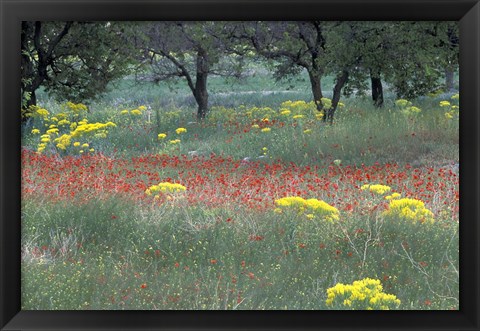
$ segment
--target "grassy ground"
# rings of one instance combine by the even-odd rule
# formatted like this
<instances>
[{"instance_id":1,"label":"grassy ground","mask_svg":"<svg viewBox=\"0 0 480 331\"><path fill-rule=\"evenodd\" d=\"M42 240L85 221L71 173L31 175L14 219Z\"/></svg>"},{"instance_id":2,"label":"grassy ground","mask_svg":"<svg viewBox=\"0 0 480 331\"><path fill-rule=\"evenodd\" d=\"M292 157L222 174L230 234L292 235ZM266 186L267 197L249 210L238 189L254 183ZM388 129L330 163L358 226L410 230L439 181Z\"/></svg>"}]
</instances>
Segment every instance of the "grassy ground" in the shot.
<instances>
[{"instance_id":1,"label":"grassy ground","mask_svg":"<svg viewBox=\"0 0 480 331\"><path fill-rule=\"evenodd\" d=\"M264 77L254 77L231 88L219 78L212 83L212 111L203 123L196 122L195 110L179 91L149 89L144 86L134 89L126 82L86 111L75 105L66 106L44 98L43 105L50 114L37 116L24 126L22 164L22 309L430 309L458 309L458 120L444 115L451 107L440 107L439 102L450 97L427 97L411 102L422 111L417 113L403 109L390 98L383 109L373 109L368 99L357 98L345 99L333 125L326 125L307 102L281 103L287 100L309 100L308 86L299 79L295 84L274 86ZM369 277L381 283L383 291L358 292L360 284L338 287ZM167 191L156 194L152 186L162 182L179 183L186 189L180 192ZM317 204L315 208L304 202L282 206L281 197L301 197ZM232 91L284 91L288 88L292 93L218 94ZM387 185L384 191L363 186L367 184ZM375 296L379 292L396 296ZM70 122L59 125L63 117ZM64 135L70 140L56 140Z\"/></svg>"}]
</instances>

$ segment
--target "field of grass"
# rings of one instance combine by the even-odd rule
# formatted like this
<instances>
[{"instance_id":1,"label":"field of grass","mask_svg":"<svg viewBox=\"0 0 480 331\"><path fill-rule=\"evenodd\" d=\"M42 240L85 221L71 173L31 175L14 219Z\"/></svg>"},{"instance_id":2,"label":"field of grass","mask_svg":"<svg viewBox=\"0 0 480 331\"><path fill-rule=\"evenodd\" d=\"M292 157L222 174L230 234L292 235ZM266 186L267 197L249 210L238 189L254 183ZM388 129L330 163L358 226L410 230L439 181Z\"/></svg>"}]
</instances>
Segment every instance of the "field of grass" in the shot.
<instances>
[{"instance_id":1,"label":"field of grass","mask_svg":"<svg viewBox=\"0 0 480 331\"><path fill-rule=\"evenodd\" d=\"M427 97L404 104L388 99L383 109L372 108L369 100L357 97L343 100L333 125L325 124L314 108L304 82L297 81L287 94L287 83L274 87L257 77L230 88L220 79L213 86L211 113L204 122L198 122L185 90L134 89L126 82L87 109L81 105L58 103L44 97L40 108L22 129L22 310L51 309L359 309L458 309L459 220L458 135L458 99L449 95Z\"/></svg>"}]
</instances>

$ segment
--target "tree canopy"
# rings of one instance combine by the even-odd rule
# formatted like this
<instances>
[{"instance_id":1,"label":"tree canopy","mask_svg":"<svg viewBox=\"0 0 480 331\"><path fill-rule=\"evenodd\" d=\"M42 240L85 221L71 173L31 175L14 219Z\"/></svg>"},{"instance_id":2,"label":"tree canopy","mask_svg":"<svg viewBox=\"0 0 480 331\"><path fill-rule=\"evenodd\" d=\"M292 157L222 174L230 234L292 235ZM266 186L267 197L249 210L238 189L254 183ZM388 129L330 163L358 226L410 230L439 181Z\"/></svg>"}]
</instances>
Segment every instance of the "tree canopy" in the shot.
<instances>
[{"instance_id":1,"label":"tree canopy","mask_svg":"<svg viewBox=\"0 0 480 331\"><path fill-rule=\"evenodd\" d=\"M129 54L131 50L125 42L128 32L128 25L111 22L34 22L22 21L21 50L21 82L22 106L25 111L31 105L36 105L36 91L41 86L54 96L60 99L67 99L78 102L93 98L99 94L105 92L109 82L122 77L127 73L131 57Z\"/></svg>"},{"instance_id":2,"label":"tree canopy","mask_svg":"<svg viewBox=\"0 0 480 331\"><path fill-rule=\"evenodd\" d=\"M324 113L324 119L333 121L334 113L342 94L364 93L370 89L373 103L380 108L383 104L383 83L387 84L399 97L411 98L428 93L442 85L448 90L453 88L453 74L458 68L459 40L458 25L454 22L370 22L324 21L269 22L259 21L237 22L182 22L178 21L148 22L22 22L22 81L21 90L24 110L36 103L36 90L42 86L55 97L80 102L105 92L109 83L125 76L134 68L140 69L139 79L160 82L181 78L187 84L198 106L197 115L200 120L206 116L209 108L208 77L212 75L240 76L246 58L255 57L266 64L277 79L284 79L303 71L308 74L312 95L318 110ZM333 97L327 108L323 101L322 79L327 76L334 77Z\"/></svg>"}]
</instances>

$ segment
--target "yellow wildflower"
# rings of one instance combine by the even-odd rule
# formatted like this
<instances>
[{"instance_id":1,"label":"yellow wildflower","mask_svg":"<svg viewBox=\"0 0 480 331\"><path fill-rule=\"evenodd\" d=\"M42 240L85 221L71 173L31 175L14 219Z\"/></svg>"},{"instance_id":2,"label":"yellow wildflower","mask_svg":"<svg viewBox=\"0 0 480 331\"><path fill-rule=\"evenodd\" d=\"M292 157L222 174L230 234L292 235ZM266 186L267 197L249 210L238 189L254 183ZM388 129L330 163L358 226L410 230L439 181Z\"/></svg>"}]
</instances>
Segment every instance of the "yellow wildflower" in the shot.
<instances>
[{"instance_id":1,"label":"yellow wildflower","mask_svg":"<svg viewBox=\"0 0 480 331\"><path fill-rule=\"evenodd\" d=\"M50 114L47 110L43 108L40 108L36 110L36 113L41 116L46 117Z\"/></svg>"},{"instance_id":2,"label":"yellow wildflower","mask_svg":"<svg viewBox=\"0 0 480 331\"><path fill-rule=\"evenodd\" d=\"M186 187L180 184L176 183L165 182L161 182L161 183L152 186L148 188L145 192L148 196L149 195L155 194L159 192L166 193L175 193L182 192L186 190Z\"/></svg>"},{"instance_id":3,"label":"yellow wildflower","mask_svg":"<svg viewBox=\"0 0 480 331\"><path fill-rule=\"evenodd\" d=\"M391 219L399 219L407 221L414 223L420 222L421 223L434 223L434 214L430 210L426 208L423 202L419 200L408 198L402 198L404 199L391 200L389 204L389 208L383 214L384 217Z\"/></svg>"},{"instance_id":4,"label":"yellow wildflower","mask_svg":"<svg viewBox=\"0 0 480 331\"><path fill-rule=\"evenodd\" d=\"M367 189L371 192L380 195L382 195L391 190L391 187L385 185L375 184L366 184L361 187L361 190L367 190Z\"/></svg>"},{"instance_id":5,"label":"yellow wildflower","mask_svg":"<svg viewBox=\"0 0 480 331\"><path fill-rule=\"evenodd\" d=\"M384 293L382 285L378 279L367 278L357 281L355 281L351 284L346 284L338 283L334 286L327 289L327 296L326 303L329 307L335 305L336 308L351 309L362 309L373 310L371 309L385 310L393 308L398 308L401 302L395 295Z\"/></svg>"}]
</instances>

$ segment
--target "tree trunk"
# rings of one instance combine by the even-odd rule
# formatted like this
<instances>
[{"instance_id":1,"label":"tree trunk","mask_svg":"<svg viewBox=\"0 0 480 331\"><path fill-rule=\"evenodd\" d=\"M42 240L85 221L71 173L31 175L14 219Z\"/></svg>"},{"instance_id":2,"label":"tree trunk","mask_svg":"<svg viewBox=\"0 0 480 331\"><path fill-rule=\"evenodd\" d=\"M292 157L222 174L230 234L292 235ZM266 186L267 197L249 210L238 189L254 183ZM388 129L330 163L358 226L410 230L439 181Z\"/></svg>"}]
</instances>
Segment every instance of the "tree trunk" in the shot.
<instances>
[{"instance_id":1,"label":"tree trunk","mask_svg":"<svg viewBox=\"0 0 480 331\"><path fill-rule=\"evenodd\" d=\"M197 114L197 118L198 120L202 120L205 118L208 111L208 94L206 82L207 75L202 75L202 77L200 80L198 74L197 76L195 92L195 99L197 103L198 107Z\"/></svg>"},{"instance_id":2,"label":"tree trunk","mask_svg":"<svg viewBox=\"0 0 480 331\"><path fill-rule=\"evenodd\" d=\"M311 86L313 97L318 111L322 111L323 109L323 105L321 100L323 97L321 86L321 75L317 71L313 69L314 70L308 70Z\"/></svg>"},{"instance_id":3,"label":"tree trunk","mask_svg":"<svg viewBox=\"0 0 480 331\"><path fill-rule=\"evenodd\" d=\"M336 83L334 87L333 92L332 104L330 108L329 108L325 117L324 116L324 121L329 121L332 125L334 117L334 114L336 110L340 99L341 91L344 86L348 80L349 75L349 71L343 70L342 73L337 76Z\"/></svg>"},{"instance_id":4,"label":"tree trunk","mask_svg":"<svg viewBox=\"0 0 480 331\"><path fill-rule=\"evenodd\" d=\"M28 112L28 108L33 105L36 105L36 99L35 90L32 89L32 78L34 75L34 71L33 64L30 57L28 53L28 42L27 38L29 34L31 34L33 27L30 22L22 21L21 28L22 28L21 35L21 99L22 121L26 121L27 117L25 116ZM28 93L30 95L28 98Z\"/></svg>"},{"instance_id":5,"label":"tree trunk","mask_svg":"<svg viewBox=\"0 0 480 331\"><path fill-rule=\"evenodd\" d=\"M194 96L198 106L197 117L198 120L202 120L205 118L208 111L208 100L207 81L209 68L207 56L203 50L199 50L197 53L196 74L196 79L195 83Z\"/></svg>"},{"instance_id":6,"label":"tree trunk","mask_svg":"<svg viewBox=\"0 0 480 331\"><path fill-rule=\"evenodd\" d=\"M375 74L371 72L370 72L372 94L372 97L373 103L376 108L379 108L383 106L384 99L383 94L383 88L381 78L379 73Z\"/></svg>"},{"instance_id":7,"label":"tree trunk","mask_svg":"<svg viewBox=\"0 0 480 331\"><path fill-rule=\"evenodd\" d=\"M446 92L450 92L450 91L454 90L454 70L451 66L447 66L445 69L445 80Z\"/></svg>"}]
</instances>

